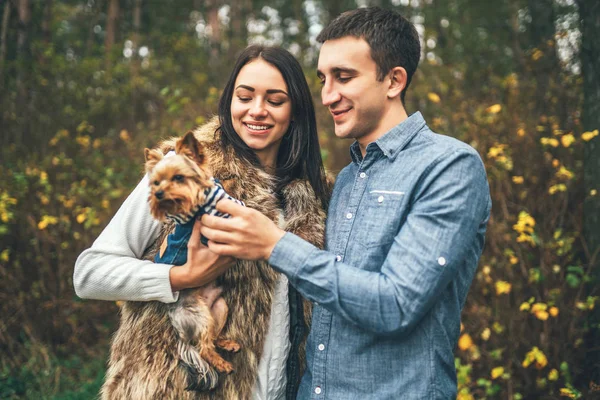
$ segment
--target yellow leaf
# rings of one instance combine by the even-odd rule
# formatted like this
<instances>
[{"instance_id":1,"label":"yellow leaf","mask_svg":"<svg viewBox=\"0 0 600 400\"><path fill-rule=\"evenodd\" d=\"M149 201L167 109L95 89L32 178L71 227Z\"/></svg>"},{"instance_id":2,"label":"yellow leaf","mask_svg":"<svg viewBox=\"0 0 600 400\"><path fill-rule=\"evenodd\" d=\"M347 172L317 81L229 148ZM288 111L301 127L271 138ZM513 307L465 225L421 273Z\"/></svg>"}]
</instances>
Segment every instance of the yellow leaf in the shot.
<instances>
[{"instance_id":1,"label":"yellow leaf","mask_svg":"<svg viewBox=\"0 0 600 400\"><path fill-rule=\"evenodd\" d=\"M82 213L78 215L77 215L76 219L79 224L82 224L87 218L86 214Z\"/></svg>"},{"instance_id":2,"label":"yellow leaf","mask_svg":"<svg viewBox=\"0 0 600 400\"><path fill-rule=\"evenodd\" d=\"M569 133L570 134L563 135L561 138L561 142L563 146L564 147L568 147L573 143L574 143L576 139L575 138L573 134Z\"/></svg>"},{"instance_id":3,"label":"yellow leaf","mask_svg":"<svg viewBox=\"0 0 600 400\"><path fill-rule=\"evenodd\" d=\"M491 374L491 378L494 379L495 379L501 376L504 372L504 368L502 367L496 367L492 369Z\"/></svg>"},{"instance_id":4,"label":"yellow leaf","mask_svg":"<svg viewBox=\"0 0 600 400\"><path fill-rule=\"evenodd\" d=\"M127 130L123 129L124 130L121 130L119 137L120 135L121 140L125 141L129 141L130 140L130 136Z\"/></svg>"},{"instance_id":5,"label":"yellow leaf","mask_svg":"<svg viewBox=\"0 0 600 400\"><path fill-rule=\"evenodd\" d=\"M540 143L543 145L548 145L555 148L559 146L559 142L558 140L554 138L543 137L540 139Z\"/></svg>"},{"instance_id":6,"label":"yellow leaf","mask_svg":"<svg viewBox=\"0 0 600 400\"><path fill-rule=\"evenodd\" d=\"M566 388L562 388L561 387L560 392L561 397L568 397L574 399L577 397L575 393L570 389Z\"/></svg>"},{"instance_id":7,"label":"yellow leaf","mask_svg":"<svg viewBox=\"0 0 600 400\"><path fill-rule=\"evenodd\" d=\"M516 265L519 261L519 259L515 256L510 256L509 261L511 265Z\"/></svg>"},{"instance_id":8,"label":"yellow leaf","mask_svg":"<svg viewBox=\"0 0 600 400\"><path fill-rule=\"evenodd\" d=\"M511 289L511 284L505 281L497 281L495 286L496 288L496 294L499 295L506 294L510 293Z\"/></svg>"},{"instance_id":9,"label":"yellow leaf","mask_svg":"<svg viewBox=\"0 0 600 400\"><path fill-rule=\"evenodd\" d=\"M512 179L513 183L517 184L519 185L524 183L524 178L521 176L513 176Z\"/></svg>"},{"instance_id":10,"label":"yellow leaf","mask_svg":"<svg viewBox=\"0 0 600 400\"><path fill-rule=\"evenodd\" d=\"M0 261L4 262L8 262L9 260L10 250L8 249L4 249L0 254Z\"/></svg>"},{"instance_id":11,"label":"yellow leaf","mask_svg":"<svg viewBox=\"0 0 600 400\"><path fill-rule=\"evenodd\" d=\"M586 141L590 141L591 140L599 134L599 130L597 129L593 131L584 132L581 136L582 140Z\"/></svg>"},{"instance_id":12,"label":"yellow leaf","mask_svg":"<svg viewBox=\"0 0 600 400\"><path fill-rule=\"evenodd\" d=\"M472 347L473 343L472 339L469 334L465 333L460 338L458 343L458 347L462 350L465 351Z\"/></svg>"},{"instance_id":13,"label":"yellow leaf","mask_svg":"<svg viewBox=\"0 0 600 400\"><path fill-rule=\"evenodd\" d=\"M519 128L517 131L517 135L520 137L526 136L525 135L526 133L524 129L523 128Z\"/></svg>"},{"instance_id":14,"label":"yellow leaf","mask_svg":"<svg viewBox=\"0 0 600 400\"><path fill-rule=\"evenodd\" d=\"M482 332L481 334L481 338L485 341L489 340L491 334L491 330L489 328L485 328Z\"/></svg>"},{"instance_id":15,"label":"yellow leaf","mask_svg":"<svg viewBox=\"0 0 600 400\"><path fill-rule=\"evenodd\" d=\"M495 114L499 113L502 109L502 105L498 104L494 104L486 109L486 113L487 112L491 114Z\"/></svg>"},{"instance_id":16,"label":"yellow leaf","mask_svg":"<svg viewBox=\"0 0 600 400\"><path fill-rule=\"evenodd\" d=\"M520 311L526 311L530 310L530 304L527 302L523 302L520 307Z\"/></svg>"},{"instance_id":17,"label":"yellow leaf","mask_svg":"<svg viewBox=\"0 0 600 400\"><path fill-rule=\"evenodd\" d=\"M549 315L547 311L537 311L536 313L535 311L535 316L540 320L544 321L548 319Z\"/></svg>"},{"instance_id":18,"label":"yellow leaf","mask_svg":"<svg viewBox=\"0 0 600 400\"><path fill-rule=\"evenodd\" d=\"M596 189L592 189L591 191L590 189L590 196L595 196L597 195L597 191Z\"/></svg>"},{"instance_id":19,"label":"yellow leaf","mask_svg":"<svg viewBox=\"0 0 600 400\"><path fill-rule=\"evenodd\" d=\"M543 303L534 303L531 309L532 314L533 313L540 311L546 311L548 307L547 304Z\"/></svg>"},{"instance_id":20,"label":"yellow leaf","mask_svg":"<svg viewBox=\"0 0 600 400\"><path fill-rule=\"evenodd\" d=\"M559 309L556 307L552 307L549 309L549 313L552 317L556 317L559 313Z\"/></svg>"},{"instance_id":21,"label":"yellow leaf","mask_svg":"<svg viewBox=\"0 0 600 400\"><path fill-rule=\"evenodd\" d=\"M553 159L552 161L552 165L555 169L556 168L560 166L560 161L556 159Z\"/></svg>"},{"instance_id":22,"label":"yellow leaf","mask_svg":"<svg viewBox=\"0 0 600 400\"><path fill-rule=\"evenodd\" d=\"M553 381L554 381L558 380L559 376L559 374L557 370L556 369L552 369L549 373L548 376L548 380Z\"/></svg>"},{"instance_id":23,"label":"yellow leaf","mask_svg":"<svg viewBox=\"0 0 600 400\"><path fill-rule=\"evenodd\" d=\"M435 92L431 92L427 94L429 100L434 103L439 103L441 100L438 94L434 93Z\"/></svg>"}]
</instances>

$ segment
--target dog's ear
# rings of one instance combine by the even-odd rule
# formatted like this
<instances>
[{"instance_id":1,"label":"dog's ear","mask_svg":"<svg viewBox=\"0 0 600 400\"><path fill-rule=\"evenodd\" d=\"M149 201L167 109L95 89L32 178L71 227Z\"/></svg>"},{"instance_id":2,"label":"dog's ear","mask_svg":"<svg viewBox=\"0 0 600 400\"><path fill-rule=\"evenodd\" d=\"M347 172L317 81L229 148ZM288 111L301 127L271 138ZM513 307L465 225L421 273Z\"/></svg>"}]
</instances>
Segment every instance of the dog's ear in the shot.
<instances>
[{"instance_id":1,"label":"dog's ear","mask_svg":"<svg viewBox=\"0 0 600 400\"><path fill-rule=\"evenodd\" d=\"M164 155L163 154L160 150L154 149L145 148L144 152L145 156L146 163L145 164L145 169L147 173L150 173L151 171L158 162L163 159Z\"/></svg>"},{"instance_id":2,"label":"dog's ear","mask_svg":"<svg viewBox=\"0 0 600 400\"><path fill-rule=\"evenodd\" d=\"M204 165L205 159L204 148L202 144L196 139L193 132L189 131L185 136L177 141L175 149L177 154L185 155L193 160L200 166Z\"/></svg>"}]
</instances>

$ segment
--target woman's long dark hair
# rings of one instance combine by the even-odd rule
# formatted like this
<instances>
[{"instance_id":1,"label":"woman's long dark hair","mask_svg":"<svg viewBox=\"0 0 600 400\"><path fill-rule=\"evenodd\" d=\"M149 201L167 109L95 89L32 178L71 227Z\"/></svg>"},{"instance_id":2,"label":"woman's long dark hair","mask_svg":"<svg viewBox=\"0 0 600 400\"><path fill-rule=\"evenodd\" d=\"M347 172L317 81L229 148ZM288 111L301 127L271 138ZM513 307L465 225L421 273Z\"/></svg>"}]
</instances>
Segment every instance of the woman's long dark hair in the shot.
<instances>
[{"instance_id":1,"label":"woman's long dark hair","mask_svg":"<svg viewBox=\"0 0 600 400\"><path fill-rule=\"evenodd\" d=\"M278 180L276 191L280 196L283 188L294 179L307 179L312 187L315 194L326 211L329 200L329 192L327 188L323 163L319 147L315 113L311 94L300 64L291 53L283 48L254 45L246 48L239 56L219 101L219 111L221 139L221 143L224 148L232 146L237 156L248 160L253 164L259 166L259 161L253 150L246 145L235 131L232 123L231 108L235 82L240 71L245 65L254 60L260 58L278 69L287 85L292 107L292 113L291 122L278 151L276 173Z\"/></svg>"}]
</instances>

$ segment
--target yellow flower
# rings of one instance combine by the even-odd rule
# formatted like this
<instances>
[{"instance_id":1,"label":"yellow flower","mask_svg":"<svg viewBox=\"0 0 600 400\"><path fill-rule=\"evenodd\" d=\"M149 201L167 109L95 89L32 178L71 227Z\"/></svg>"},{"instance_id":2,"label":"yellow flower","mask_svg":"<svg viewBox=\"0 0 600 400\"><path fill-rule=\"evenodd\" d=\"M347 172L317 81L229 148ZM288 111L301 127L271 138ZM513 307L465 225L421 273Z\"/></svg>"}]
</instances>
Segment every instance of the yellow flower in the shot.
<instances>
[{"instance_id":1,"label":"yellow flower","mask_svg":"<svg viewBox=\"0 0 600 400\"><path fill-rule=\"evenodd\" d=\"M469 334L465 333L460 338L458 342L458 346L461 350L465 351L472 347L473 343L472 339Z\"/></svg>"},{"instance_id":2,"label":"yellow flower","mask_svg":"<svg viewBox=\"0 0 600 400\"><path fill-rule=\"evenodd\" d=\"M575 138L573 134L569 133L570 134L563 135L561 138L561 142L564 147L568 147L573 143L574 143L576 139Z\"/></svg>"},{"instance_id":3,"label":"yellow flower","mask_svg":"<svg viewBox=\"0 0 600 400\"><path fill-rule=\"evenodd\" d=\"M431 92L427 94L429 100L434 103L439 103L441 100L438 94L434 93L435 92Z\"/></svg>"},{"instance_id":4,"label":"yellow flower","mask_svg":"<svg viewBox=\"0 0 600 400\"><path fill-rule=\"evenodd\" d=\"M9 260L10 250L8 249L4 249L0 254L0 261L4 262L8 262Z\"/></svg>"},{"instance_id":5,"label":"yellow flower","mask_svg":"<svg viewBox=\"0 0 600 400\"><path fill-rule=\"evenodd\" d=\"M487 112L491 114L495 114L499 113L502 109L502 105L498 104L494 104L486 109L486 113Z\"/></svg>"},{"instance_id":6,"label":"yellow flower","mask_svg":"<svg viewBox=\"0 0 600 400\"><path fill-rule=\"evenodd\" d=\"M497 281L495 287L496 285L496 294L499 295L506 294L510 293L511 289L511 284L505 281Z\"/></svg>"},{"instance_id":7,"label":"yellow flower","mask_svg":"<svg viewBox=\"0 0 600 400\"><path fill-rule=\"evenodd\" d=\"M126 142L130 140L130 136L127 130L124 129L120 131L120 135L119 135L121 139L122 140Z\"/></svg>"},{"instance_id":8,"label":"yellow flower","mask_svg":"<svg viewBox=\"0 0 600 400\"><path fill-rule=\"evenodd\" d=\"M564 192L568 189L567 188L565 184L558 184L552 186L548 189L548 193L552 195L558 192Z\"/></svg>"},{"instance_id":9,"label":"yellow flower","mask_svg":"<svg viewBox=\"0 0 600 400\"><path fill-rule=\"evenodd\" d=\"M559 313L559 309L556 307L552 307L549 309L549 313L552 317L556 317Z\"/></svg>"},{"instance_id":10,"label":"yellow flower","mask_svg":"<svg viewBox=\"0 0 600 400\"><path fill-rule=\"evenodd\" d=\"M597 129L593 131L584 132L581 136L582 140L587 141L589 141L595 137L598 136L599 132L599 130Z\"/></svg>"},{"instance_id":11,"label":"yellow flower","mask_svg":"<svg viewBox=\"0 0 600 400\"><path fill-rule=\"evenodd\" d=\"M522 365L526 369L531 363L535 362L536 368L541 369L546 366L548 362L546 357L544 353L537 347L533 347L532 350L527 353Z\"/></svg>"},{"instance_id":12,"label":"yellow flower","mask_svg":"<svg viewBox=\"0 0 600 400\"><path fill-rule=\"evenodd\" d=\"M75 139L78 144L85 148L89 147L91 140L92 139L88 136L87 135L83 136L77 136L76 139Z\"/></svg>"},{"instance_id":13,"label":"yellow flower","mask_svg":"<svg viewBox=\"0 0 600 400\"><path fill-rule=\"evenodd\" d=\"M56 217L52 216L44 215L37 225L38 229L42 230L46 229L49 225L53 225L58 223L58 219Z\"/></svg>"},{"instance_id":14,"label":"yellow flower","mask_svg":"<svg viewBox=\"0 0 600 400\"><path fill-rule=\"evenodd\" d=\"M555 148L559 146L559 142L557 139L553 138L542 137L540 140L541 144L544 145L548 145Z\"/></svg>"},{"instance_id":15,"label":"yellow flower","mask_svg":"<svg viewBox=\"0 0 600 400\"><path fill-rule=\"evenodd\" d=\"M556 173L556 177L560 179L563 179L568 180L573 178L574 174L563 166L561 166L559 170Z\"/></svg>"},{"instance_id":16,"label":"yellow flower","mask_svg":"<svg viewBox=\"0 0 600 400\"><path fill-rule=\"evenodd\" d=\"M492 369L491 374L491 378L494 379L495 379L503 375L504 371L504 368L502 367L496 367Z\"/></svg>"},{"instance_id":17,"label":"yellow flower","mask_svg":"<svg viewBox=\"0 0 600 400\"><path fill-rule=\"evenodd\" d=\"M540 311L535 312L535 316L540 320L544 321L548 319L549 315L547 311L540 310Z\"/></svg>"},{"instance_id":18,"label":"yellow flower","mask_svg":"<svg viewBox=\"0 0 600 400\"><path fill-rule=\"evenodd\" d=\"M558 380L559 376L559 374L557 370L556 369L552 369L549 373L548 376L548 380L553 381L554 381Z\"/></svg>"},{"instance_id":19,"label":"yellow flower","mask_svg":"<svg viewBox=\"0 0 600 400\"><path fill-rule=\"evenodd\" d=\"M485 328L482 332L481 334L481 338L485 341L489 340L491 334L491 330L489 328Z\"/></svg>"},{"instance_id":20,"label":"yellow flower","mask_svg":"<svg viewBox=\"0 0 600 400\"><path fill-rule=\"evenodd\" d=\"M519 185L524 183L524 178L521 176L513 176L512 178L512 182Z\"/></svg>"}]
</instances>

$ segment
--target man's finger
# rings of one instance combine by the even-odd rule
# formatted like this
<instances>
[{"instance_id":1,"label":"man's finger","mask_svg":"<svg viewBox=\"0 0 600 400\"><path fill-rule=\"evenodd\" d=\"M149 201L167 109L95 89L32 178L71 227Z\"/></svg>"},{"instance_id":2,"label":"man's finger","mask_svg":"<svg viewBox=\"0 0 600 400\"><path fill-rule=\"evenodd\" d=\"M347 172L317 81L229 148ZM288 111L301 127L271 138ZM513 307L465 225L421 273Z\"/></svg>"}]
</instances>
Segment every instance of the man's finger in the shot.
<instances>
[{"instance_id":1,"label":"man's finger","mask_svg":"<svg viewBox=\"0 0 600 400\"><path fill-rule=\"evenodd\" d=\"M209 250L213 251L212 252L221 256L229 256L233 255L234 251L233 250L233 246L226 244L218 243L211 240L209 240L208 245Z\"/></svg>"},{"instance_id":2,"label":"man's finger","mask_svg":"<svg viewBox=\"0 0 600 400\"><path fill-rule=\"evenodd\" d=\"M220 217L204 214L201 219L203 226L218 230L227 231L233 231L236 224L230 218L226 218Z\"/></svg>"},{"instance_id":3,"label":"man's finger","mask_svg":"<svg viewBox=\"0 0 600 400\"><path fill-rule=\"evenodd\" d=\"M202 235L203 235L211 241L215 242L220 243L230 244L233 239L232 233L225 231L217 229L213 229L206 226L203 226L201 230Z\"/></svg>"},{"instance_id":4,"label":"man's finger","mask_svg":"<svg viewBox=\"0 0 600 400\"><path fill-rule=\"evenodd\" d=\"M216 206L217 210L226 213L230 214L232 216L236 216L242 214L245 210L247 208L231 200L225 199L218 202Z\"/></svg>"}]
</instances>

